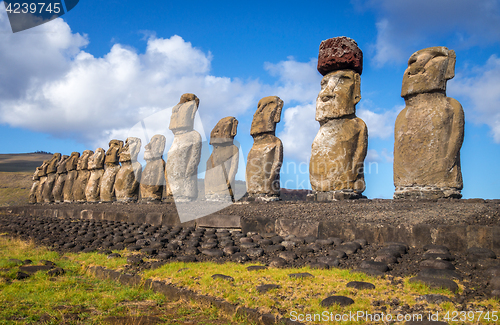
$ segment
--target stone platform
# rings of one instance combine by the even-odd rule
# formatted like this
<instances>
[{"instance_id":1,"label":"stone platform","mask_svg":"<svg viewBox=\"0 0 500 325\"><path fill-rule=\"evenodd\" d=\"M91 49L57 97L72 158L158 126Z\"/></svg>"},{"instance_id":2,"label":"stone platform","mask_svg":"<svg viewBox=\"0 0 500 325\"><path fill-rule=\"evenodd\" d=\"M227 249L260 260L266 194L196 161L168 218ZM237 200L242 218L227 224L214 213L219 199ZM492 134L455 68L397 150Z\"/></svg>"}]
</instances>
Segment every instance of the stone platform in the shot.
<instances>
[{"instance_id":1,"label":"stone platform","mask_svg":"<svg viewBox=\"0 0 500 325\"><path fill-rule=\"evenodd\" d=\"M339 237L345 240L364 238L371 243L404 242L411 246L420 248L428 244L447 245L451 250L464 251L474 246L488 248L500 255L500 200L471 199L471 200L414 201L398 200L364 200L329 202L284 201L264 203L247 202L234 204L211 215L182 224L193 227L240 229L244 232L273 233L283 236L292 234L301 237L313 236L318 238ZM100 204L61 204L21 206L1 208L0 213L14 214L28 216L120 221L158 225L182 225L173 203L151 204L134 204L102 203Z\"/></svg>"}]
</instances>

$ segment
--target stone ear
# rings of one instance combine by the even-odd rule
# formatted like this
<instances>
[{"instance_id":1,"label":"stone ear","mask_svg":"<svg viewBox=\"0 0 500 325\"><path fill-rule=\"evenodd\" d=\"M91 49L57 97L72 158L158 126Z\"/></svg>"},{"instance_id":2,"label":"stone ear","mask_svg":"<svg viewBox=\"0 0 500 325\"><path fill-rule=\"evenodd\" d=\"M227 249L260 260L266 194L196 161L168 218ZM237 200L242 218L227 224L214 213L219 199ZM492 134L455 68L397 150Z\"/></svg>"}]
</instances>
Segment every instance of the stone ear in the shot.
<instances>
[{"instance_id":1,"label":"stone ear","mask_svg":"<svg viewBox=\"0 0 500 325\"><path fill-rule=\"evenodd\" d=\"M448 55L448 64L445 76L446 81L447 80L452 79L455 75L455 71L456 55L454 50L449 50Z\"/></svg>"},{"instance_id":2,"label":"stone ear","mask_svg":"<svg viewBox=\"0 0 500 325\"><path fill-rule=\"evenodd\" d=\"M360 75L357 73L355 73L354 76L354 105L356 105L361 99L361 95L360 86L361 82L360 79Z\"/></svg>"},{"instance_id":3,"label":"stone ear","mask_svg":"<svg viewBox=\"0 0 500 325\"><path fill-rule=\"evenodd\" d=\"M233 119L231 134L232 137L236 136L237 132L238 121L237 119Z\"/></svg>"}]
</instances>

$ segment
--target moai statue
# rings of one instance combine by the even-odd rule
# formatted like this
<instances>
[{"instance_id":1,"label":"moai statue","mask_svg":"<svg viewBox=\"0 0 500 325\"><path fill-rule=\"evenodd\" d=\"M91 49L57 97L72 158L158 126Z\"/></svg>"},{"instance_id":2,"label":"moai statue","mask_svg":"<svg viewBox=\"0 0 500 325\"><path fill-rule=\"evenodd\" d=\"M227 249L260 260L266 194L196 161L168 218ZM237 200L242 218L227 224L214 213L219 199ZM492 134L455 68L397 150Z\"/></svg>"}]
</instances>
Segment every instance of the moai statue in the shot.
<instances>
[{"instance_id":1,"label":"moai statue","mask_svg":"<svg viewBox=\"0 0 500 325\"><path fill-rule=\"evenodd\" d=\"M227 117L220 120L211 132L210 144L214 147L212 153L207 162L205 177L205 198L209 201L234 201L234 193L233 193L235 178L238 169L239 157L239 148L233 144L234 138L237 133L238 120L233 117Z\"/></svg>"},{"instance_id":2,"label":"moai statue","mask_svg":"<svg viewBox=\"0 0 500 325\"><path fill-rule=\"evenodd\" d=\"M64 202L64 194L63 194L65 182L67 178L67 173L66 164L69 160L71 157L67 155L63 155L58 164L57 165L56 175L57 175L56 181L53 188L52 193L53 198L54 196L54 202L56 203L60 203Z\"/></svg>"},{"instance_id":3,"label":"moai statue","mask_svg":"<svg viewBox=\"0 0 500 325\"><path fill-rule=\"evenodd\" d=\"M141 138L129 137L126 141L125 145L119 153L119 159L121 166L119 171L116 176L115 183L115 193L118 202L133 202L138 200L139 190L139 180L141 179L142 165L136 160L141 148Z\"/></svg>"},{"instance_id":4,"label":"moai statue","mask_svg":"<svg viewBox=\"0 0 500 325\"><path fill-rule=\"evenodd\" d=\"M74 202L73 195L73 185L78 175L77 169L79 157L80 157L80 153L76 152L72 152L70 157L66 163L67 176L65 181L64 186L63 192L64 202L69 203Z\"/></svg>"},{"instance_id":5,"label":"moai statue","mask_svg":"<svg viewBox=\"0 0 500 325\"><path fill-rule=\"evenodd\" d=\"M201 136L198 132L194 130L194 120L199 104L199 100L197 96L193 94L183 94L178 105L173 108L169 128L174 134L174 140L169 150L166 164L165 175L167 182L167 196L175 198L175 202L189 202L197 199L198 193L198 166L201 158L202 140Z\"/></svg>"},{"instance_id":6,"label":"moai statue","mask_svg":"<svg viewBox=\"0 0 500 325\"><path fill-rule=\"evenodd\" d=\"M254 138L254 143L247 157L246 178L247 191L250 199L254 199L260 201L278 201L280 198L280 171L283 160L283 146L281 140L275 136L276 124L280 122L281 114L284 102L277 96L270 96L261 99L258 104L258 108L253 118L250 135Z\"/></svg>"},{"instance_id":7,"label":"moai statue","mask_svg":"<svg viewBox=\"0 0 500 325\"><path fill-rule=\"evenodd\" d=\"M464 136L464 112L460 103L455 99L446 97L446 81L453 78L456 59L455 52L444 47L432 47L415 52L410 58L403 79L401 96L405 99L406 106L398 115L395 125L394 168L395 199L406 198L423 198L427 199L444 198L460 198L463 185L460 164L460 151Z\"/></svg>"},{"instance_id":8,"label":"moai statue","mask_svg":"<svg viewBox=\"0 0 500 325\"><path fill-rule=\"evenodd\" d=\"M312 197L318 201L330 201L361 198L365 189L364 170L364 161L367 151L368 134L366 125L363 120L355 116L355 106L361 100L360 87L360 76L362 72L362 65L363 55L356 42L348 37L336 37L322 42L319 49L318 70L323 76L321 83L321 88L316 101L316 119L320 124L320 128L313 142L309 169L311 186L313 191Z\"/></svg>"},{"instance_id":9,"label":"moai statue","mask_svg":"<svg viewBox=\"0 0 500 325\"><path fill-rule=\"evenodd\" d=\"M42 193L43 201L46 203L50 203L54 202L53 189L57 179L57 166L61 158L61 153L55 153L49 162L46 172L47 174L47 179L44 185Z\"/></svg>"},{"instance_id":10,"label":"moai statue","mask_svg":"<svg viewBox=\"0 0 500 325\"><path fill-rule=\"evenodd\" d=\"M90 172L90 176L86 186L85 191L86 201L91 203L95 203L100 201L100 188L101 180L104 174L104 168L105 152L103 148L97 148L94 154L89 157L88 162L88 169Z\"/></svg>"},{"instance_id":11,"label":"moai statue","mask_svg":"<svg viewBox=\"0 0 500 325\"><path fill-rule=\"evenodd\" d=\"M40 182L36 192L36 202L38 203L42 203L44 202L43 197L43 189L47 180L47 169L49 164L49 160L45 160L41 166L39 167L40 169L38 176L39 175Z\"/></svg>"},{"instance_id":12,"label":"moai statue","mask_svg":"<svg viewBox=\"0 0 500 325\"><path fill-rule=\"evenodd\" d=\"M100 198L101 202L111 202L115 200L115 192L114 187L116 175L120 168L119 159L118 154L123 146L123 141L119 140L111 140L109 143L109 148L106 153L104 173L101 180L100 187Z\"/></svg>"},{"instance_id":13,"label":"moai statue","mask_svg":"<svg viewBox=\"0 0 500 325\"><path fill-rule=\"evenodd\" d=\"M78 161L77 166L77 173L78 171L77 177L74 183L72 188L73 194L73 200L80 203L87 201L85 192L91 172L88 168L88 164L89 158L93 155L93 151L89 150L85 150L82 154Z\"/></svg>"},{"instance_id":14,"label":"moai statue","mask_svg":"<svg viewBox=\"0 0 500 325\"><path fill-rule=\"evenodd\" d=\"M145 147L144 158L146 161L146 165L141 175L140 192L141 202L145 203L160 202L162 199L163 191L165 184L165 177L164 173L165 169L165 162L162 157L165 149L166 141L165 136L157 134L151 138L150 142Z\"/></svg>"},{"instance_id":15,"label":"moai statue","mask_svg":"<svg viewBox=\"0 0 500 325\"><path fill-rule=\"evenodd\" d=\"M41 169L41 167L37 167L34 174L32 178L33 181L29 196L29 204L33 204L37 203L37 197L36 197L39 185L40 185L40 178L39 174Z\"/></svg>"}]
</instances>

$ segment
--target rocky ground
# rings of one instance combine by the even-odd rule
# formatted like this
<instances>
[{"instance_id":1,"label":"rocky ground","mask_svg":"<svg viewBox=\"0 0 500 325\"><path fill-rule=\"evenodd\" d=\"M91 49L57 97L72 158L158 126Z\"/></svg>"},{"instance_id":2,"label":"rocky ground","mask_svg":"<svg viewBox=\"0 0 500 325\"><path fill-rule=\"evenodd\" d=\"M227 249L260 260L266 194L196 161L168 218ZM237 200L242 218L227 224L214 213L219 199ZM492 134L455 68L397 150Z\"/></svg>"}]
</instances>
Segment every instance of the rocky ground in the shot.
<instances>
[{"instance_id":1,"label":"rocky ground","mask_svg":"<svg viewBox=\"0 0 500 325\"><path fill-rule=\"evenodd\" d=\"M367 242L361 238L346 243L342 238L319 239L314 237L299 238L292 235L284 238L272 233L245 233L234 231L185 227L153 226L114 221L66 220L47 217L26 217L0 214L0 233L6 233L26 239L33 239L40 243L59 251L83 252L96 251L111 255L111 250L120 250L126 247L129 251L138 251L142 255L130 257L127 272L134 273L147 268L154 268L173 260L188 262L205 261L259 262L272 267L298 267L308 265L314 268L342 268L377 276L384 276L392 280L395 287L402 286L400 276L411 276L433 287L445 287L454 292L458 291L457 282L466 288L453 298L453 302L465 311L469 303L494 296L500 298L500 262L493 251L483 248L471 248L465 252L450 251L446 246L429 245L421 249L408 247L407 243L385 243L381 245ZM141 260L145 257L154 257L158 262L145 263ZM448 299L445 297L428 297L428 299ZM264 211L267 205L260 205Z\"/></svg>"}]
</instances>

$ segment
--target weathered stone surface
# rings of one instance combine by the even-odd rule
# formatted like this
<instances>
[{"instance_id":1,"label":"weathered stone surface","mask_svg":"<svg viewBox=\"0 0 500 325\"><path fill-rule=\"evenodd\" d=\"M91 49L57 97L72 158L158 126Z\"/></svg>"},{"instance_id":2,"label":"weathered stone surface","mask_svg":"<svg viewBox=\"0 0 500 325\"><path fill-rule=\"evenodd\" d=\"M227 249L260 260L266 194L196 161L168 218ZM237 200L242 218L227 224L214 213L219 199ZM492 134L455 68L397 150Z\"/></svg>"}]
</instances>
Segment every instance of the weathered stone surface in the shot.
<instances>
[{"instance_id":1,"label":"weathered stone surface","mask_svg":"<svg viewBox=\"0 0 500 325\"><path fill-rule=\"evenodd\" d=\"M375 285L372 284L372 283L356 281L352 281L352 282L347 283L346 287L350 288L354 288L360 290L371 289L375 289Z\"/></svg>"},{"instance_id":2,"label":"weathered stone surface","mask_svg":"<svg viewBox=\"0 0 500 325\"><path fill-rule=\"evenodd\" d=\"M220 120L211 132L210 144L214 147L212 153L207 162L205 177L205 198L210 201L229 200L234 201L234 193L233 193L235 178L238 169L239 155L239 148L232 143L237 133L238 120L233 117L227 117Z\"/></svg>"},{"instance_id":3,"label":"weathered stone surface","mask_svg":"<svg viewBox=\"0 0 500 325\"><path fill-rule=\"evenodd\" d=\"M36 199L36 203L43 203L43 189L45 184L47 180L47 169L49 162L49 160L45 160L39 168L39 174L38 172L39 180L39 184L36 190L36 194L35 195Z\"/></svg>"},{"instance_id":4,"label":"weathered stone surface","mask_svg":"<svg viewBox=\"0 0 500 325\"><path fill-rule=\"evenodd\" d=\"M317 70L324 76L333 71L347 69L352 70L361 75L363 66L363 54L355 41L347 37L341 36L322 41L319 48L318 63Z\"/></svg>"},{"instance_id":5,"label":"weathered stone surface","mask_svg":"<svg viewBox=\"0 0 500 325\"><path fill-rule=\"evenodd\" d=\"M63 155L57 165L56 172L56 180L54 186L53 185L52 195L54 198L54 202L59 203L63 202L64 201L64 197L63 192L65 183L67 176L66 164L70 157L71 156L65 155Z\"/></svg>"},{"instance_id":6,"label":"weathered stone surface","mask_svg":"<svg viewBox=\"0 0 500 325\"><path fill-rule=\"evenodd\" d=\"M141 138L130 137L126 139L125 146L119 151L119 160L121 164L120 170L118 172L115 179L115 193L117 201L122 202L133 202L138 200L139 192L139 180L141 179L142 165L136 160L141 148Z\"/></svg>"},{"instance_id":7,"label":"weathered stone surface","mask_svg":"<svg viewBox=\"0 0 500 325\"><path fill-rule=\"evenodd\" d=\"M94 154L92 150L85 150L81 156L78 160L77 169L78 173L75 181L72 188L74 201L79 202L86 202L86 196L85 192L88 182L91 173L88 168L88 161L90 157Z\"/></svg>"},{"instance_id":8,"label":"weathered stone surface","mask_svg":"<svg viewBox=\"0 0 500 325\"><path fill-rule=\"evenodd\" d=\"M37 167L34 174L33 173L32 179L33 181L31 189L30 190L28 203L33 204L37 203L37 197L36 197L39 185L40 185L40 178L39 174L41 169L40 167Z\"/></svg>"},{"instance_id":9,"label":"weathered stone surface","mask_svg":"<svg viewBox=\"0 0 500 325\"><path fill-rule=\"evenodd\" d=\"M102 177L104 173L104 167L105 151L101 148L97 148L93 155L89 157L88 164L88 168L90 171L90 175L85 191L86 198L87 202L100 202L100 185Z\"/></svg>"},{"instance_id":10,"label":"weathered stone surface","mask_svg":"<svg viewBox=\"0 0 500 325\"><path fill-rule=\"evenodd\" d=\"M120 168L119 162L119 158L118 154L123 146L123 141L119 140L111 140L109 143L109 148L106 153L106 156L104 161L105 165L104 173L101 180L100 187L100 198L101 202L110 202L116 199L114 187L116 176Z\"/></svg>"},{"instance_id":11,"label":"weathered stone surface","mask_svg":"<svg viewBox=\"0 0 500 325\"><path fill-rule=\"evenodd\" d=\"M253 118L251 129L251 134L254 139L254 143L247 157L246 178L247 191L250 197L259 198L260 200L267 201L279 200L280 190L280 171L283 160L283 145L280 139L275 136L276 124L280 122L283 105L283 101L277 96L270 96L261 99L258 104L258 108Z\"/></svg>"},{"instance_id":12,"label":"weathered stone surface","mask_svg":"<svg viewBox=\"0 0 500 325\"><path fill-rule=\"evenodd\" d=\"M194 120L199 104L199 99L193 94L183 94L178 105L173 108L169 128L174 134L174 140L168 152L168 156L165 169L165 177L167 180L167 197L173 197L176 202L187 202L196 200L198 193L198 167L201 156L202 140L201 136L194 128Z\"/></svg>"},{"instance_id":13,"label":"weathered stone surface","mask_svg":"<svg viewBox=\"0 0 500 325\"><path fill-rule=\"evenodd\" d=\"M446 197L461 198L460 191L463 187L460 165L460 149L462 145L464 134L464 112L459 102L452 98L446 97L446 82L453 77L456 58L455 52L444 47L432 47L415 52L410 58L404 76L401 96L405 99L406 107L399 113L395 125L394 168L394 182L396 189L393 198L427 198L432 199Z\"/></svg>"},{"instance_id":14,"label":"weathered stone surface","mask_svg":"<svg viewBox=\"0 0 500 325\"><path fill-rule=\"evenodd\" d=\"M329 307L335 304L337 304L340 306L345 307L343 306L348 306L354 303L354 302L355 301L350 298L343 296L330 296L321 301L320 305L323 307Z\"/></svg>"},{"instance_id":15,"label":"weathered stone surface","mask_svg":"<svg viewBox=\"0 0 500 325\"><path fill-rule=\"evenodd\" d=\"M368 132L365 122L355 116L355 106L361 100L360 85L360 76L362 64L362 53L353 40L344 37L340 37L321 42L318 69L324 76L321 83L321 89L316 102L316 119L320 124L320 129L313 142L309 169L314 198L318 201L330 201L359 198L365 189L364 172L364 161L367 151Z\"/></svg>"},{"instance_id":16,"label":"weathered stone surface","mask_svg":"<svg viewBox=\"0 0 500 325\"><path fill-rule=\"evenodd\" d=\"M141 202L150 202L161 201L165 184L165 162L162 158L166 142L165 136L157 134L152 137L150 141L145 147L144 160L146 160L146 165L141 175L140 191Z\"/></svg>"},{"instance_id":17,"label":"weathered stone surface","mask_svg":"<svg viewBox=\"0 0 500 325\"><path fill-rule=\"evenodd\" d=\"M42 194L43 200L45 203L49 203L54 202L54 198L52 193L57 177L57 165L61 159L61 153L55 153L50 161L49 161L46 172L47 176L47 179L43 187Z\"/></svg>"},{"instance_id":18,"label":"weathered stone surface","mask_svg":"<svg viewBox=\"0 0 500 325\"><path fill-rule=\"evenodd\" d=\"M81 153L76 152L72 152L70 157L66 163L67 176L64 185L63 192L64 202L73 202L73 184L76 179L78 174L77 169L78 161Z\"/></svg>"}]
</instances>

